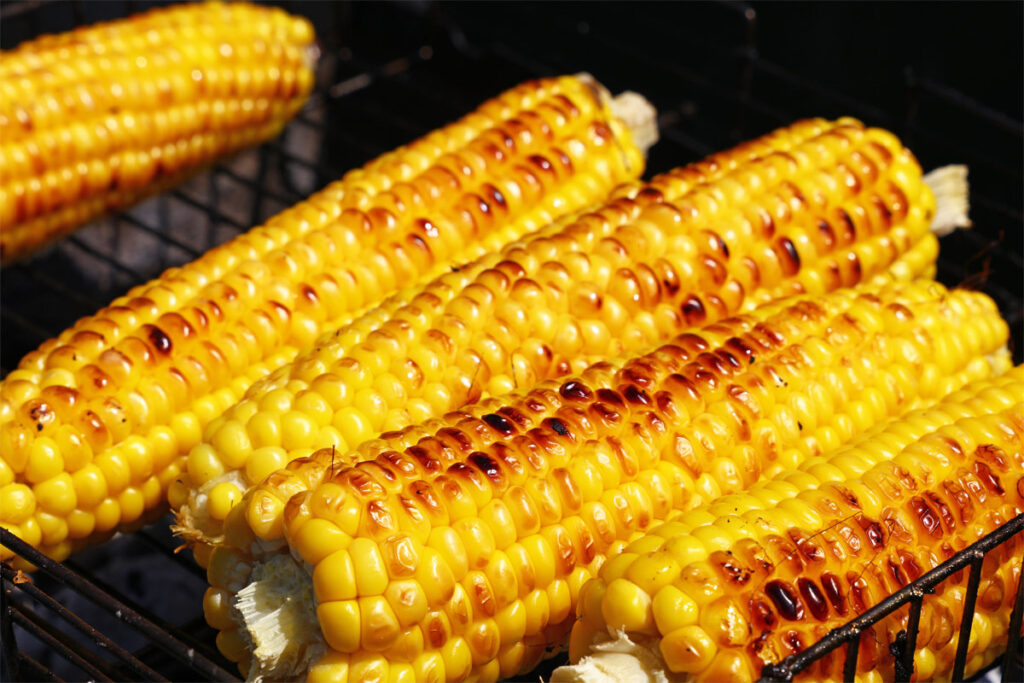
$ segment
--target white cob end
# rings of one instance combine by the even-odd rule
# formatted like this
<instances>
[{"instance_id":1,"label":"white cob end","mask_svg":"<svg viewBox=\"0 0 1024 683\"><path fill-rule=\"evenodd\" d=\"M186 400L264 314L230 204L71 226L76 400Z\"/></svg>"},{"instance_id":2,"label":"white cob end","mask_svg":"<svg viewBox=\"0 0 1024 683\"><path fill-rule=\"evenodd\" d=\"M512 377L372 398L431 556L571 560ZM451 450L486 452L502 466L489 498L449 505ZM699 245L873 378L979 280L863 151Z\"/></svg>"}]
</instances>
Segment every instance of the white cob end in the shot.
<instances>
[{"instance_id":1,"label":"white cob end","mask_svg":"<svg viewBox=\"0 0 1024 683\"><path fill-rule=\"evenodd\" d=\"M574 75L589 87L598 101L608 106L613 116L626 126L630 133L634 144L646 158L648 149L658 141L657 111L653 104L641 95L632 91L626 91L613 97L607 89L589 73L581 72Z\"/></svg>"},{"instance_id":2,"label":"white cob end","mask_svg":"<svg viewBox=\"0 0 1024 683\"><path fill-rule=\"evenodd\" d=\"M931 231L938 236L946 235L959 228L969 228L972 224L969 215L969 185L967 180L968 170L965 165L950 165L935 169L924 176L923 180L933 192L936 200L936 211L931 224Z\"/></svg>"},{"instance_id":3,"label":"white cob end","mask_svg":"<svg viewBox=\"0 0 1024 683\"><path fill-rule=\"evenodd\" d=\"M315 598L310 574L289 554L278 554L255 566L252 581L237 593L232 602L242 629L250 642L251 657L247 681L292 680L303 677L310 663L319 659L326 649L317 618Z\"/></svg>"},{"instance_id":4,"label":"white cob end","mask_svg":"<svg viewBox=\"0 0 1024 683\"><path fill-rule=\"evenodd\" d=\"M656 638L643 638L636 642L623 631L616 630L612 634L600 633L592 641L587 655L576 664L559 667L552 673L548 683L619 683L627 681L631 683L668 683L680 678L669 673L660 654Z\"/></svg>"},{"instance_id":5,"label":"white cob end","mask_svg":"<svg viewBox=\"0 0 1024 683\"><path fill-rule=\"evenodd\" d=\"M643 96L633 91L625 91L615 96L611 101L610 106L613 114L625 124L630 130L634 143L646 157L647 150L657 142L659 138L657 123L657 112L654 106Z\"/></svg>"}]
</instances>

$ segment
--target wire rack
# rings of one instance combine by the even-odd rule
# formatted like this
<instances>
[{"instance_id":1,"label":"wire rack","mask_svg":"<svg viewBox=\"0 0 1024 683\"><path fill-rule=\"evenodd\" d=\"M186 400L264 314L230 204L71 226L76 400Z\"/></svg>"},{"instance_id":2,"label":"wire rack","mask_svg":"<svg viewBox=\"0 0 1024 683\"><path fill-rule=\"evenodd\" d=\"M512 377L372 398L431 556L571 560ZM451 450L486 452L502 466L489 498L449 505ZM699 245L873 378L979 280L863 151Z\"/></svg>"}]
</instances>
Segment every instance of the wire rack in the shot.
<instances>
[{"instance_id":1,"label":"wire rack","mask_svg":"<svg viewBox=\"0 0 1024 683\"><path fill-rule=\"evenodd\" d=\"M870 83L829 70L857 53L854 37L871 25L877 9L836 6L816 18L834 31L819 38L821 60L808 61L782 47L785 25L796 13L779 7L724 2L678 5L569 5L383 4L291 2L280 5L313 19L323 44L316 89L307 106L278 139L238 155L165 194L81 230L27 262L0 271L1 373L7 374L24 354L113 298L261 222L367 160L454 119L488 97L527 78L587 70L614 91L639 90L658 107L662 139L649 153L649 174L663 171L807 115L852 115L897 132L928 168L957 161L971 167L973 229L944 237L938 277L947 284L972 286L993 295L1012 330L1015 361L1022 362L1024 311L1024 259L1022 255L1022 126L1019 99L991 99L988 93L1020 90L1020 45L1011 45L1005 89L997 79L987 87L900 54L880 54ZM42 568L27 578L3 566L2 680L229 680L235 669L219 655L201 611L204 575L168 533L167 519L76 555L65 564L44 561L4 532L0 540ZM5 49L26 38L145 9L153 2L6 2L0 10L0 41ZM1017 519L978 548L955 557L956 568L939 568L796 659L765 671L766 680L788 680L812 659L856 637L870 621L902 607L919 615L922 596L941 578L966 567L980 567L979 553L1022 531L1024 519ZM926 55L942 46L941 24L958 18L956 8L919 9L893 9L887 31L898 32L904 24L924 27L916 48ZM1020 12L1007 4L1003 10L985 10L1007 25L1020 25ZM913 651L916 633L913 627L896 659L904 665ZM1014 632L1020 633L1019 587ZM1007 668L1005 681L1024 678ZM963 48L984 54L984 44ZM550 663L528 679L548 673Z\"/></svg>"}]
</instances>

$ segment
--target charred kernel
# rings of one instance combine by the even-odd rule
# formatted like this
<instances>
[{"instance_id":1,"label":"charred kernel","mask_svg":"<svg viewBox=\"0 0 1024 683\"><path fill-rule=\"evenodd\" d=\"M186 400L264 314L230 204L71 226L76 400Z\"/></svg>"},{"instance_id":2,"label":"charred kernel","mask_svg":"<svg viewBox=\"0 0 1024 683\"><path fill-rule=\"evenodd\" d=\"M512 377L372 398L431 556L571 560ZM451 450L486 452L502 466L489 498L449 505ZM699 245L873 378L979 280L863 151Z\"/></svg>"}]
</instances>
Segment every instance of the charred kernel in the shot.
<instances>
[{"instance_id":1,"label":"charred kernel","mask_svg":"<svg viewBox=\"0 0 1024 683\"><path fill-rule=\"evenodd\" d=\"M789 646L794 653L802 651L804 647L800 634L796 630L791 630L786 632L783 639L787 646Z\"/></svg>"},{"instance_id":2,"label":"charred kernel","mask_svg":"<svg viewBox=\"0 0 1024 683\"><path fill-rule=\"evenodd\" d=\"M697 297L692 294L685 298L680 307L680 310L683 315L685 320L688 325L696 325L702 323L706 318L706 312L702 301Z\"/></svg>"},{"instance_id":3,"label":"charred kernel","mask_svg":"<svg viewBox=\"0 0 1024 683\"><path fill-rule=\"evenodd\" d=\"M835 244L835 234L830 224L825 219L819 219L817 226L819 235L821 236L822 242L826 251L831 250Z\"/></svg>"},{"instance_id":4,"label":"charred kernel","mask_svg":"<svg viewBox=\"0 0 1024 683\"><path fill-rule=\"evenodd\" d=\"M633 385L628 385L620 390L624 398L630 403L647 406L652 404L651 398L644 390Z\"/></svg>"},{"instance_id":5,"label":"charred kernel","mask_svg":"<svg viewBox=\"0 0 1024 683\"><path fill-rule=\"evenodd\" d=\"M946 502L939 495L932 491L926 491L924 495L936 509L947 531L954 531L957 527L957 523L955 517Z\"/></svg>"},{"instance_id":6,"label":"charred kernel","mask_svg":"<svg viewBox=\"0 0 1024 683\"><path fill-rule=\"evenodd\" d=\"M887 558L886 563L889 574L892 578L896 586L901 587L905 586L907 582L903 574L900 566L892 558Z\"/></svg>"},{"instance_id":7,"label":"charred kernel","mask_svg":"<svg viewBox=\"0 0 1024 683\"><path fill-rule=\"evenodd\" d=\"M788 237L782 236L777 241L783 273L788 276L793 276L800 270L801 262L799 255L793 242Z\"/></svg>"},{"instance_id":8,"label":"charred kernel","mask_svg":"<svg viewBox=\"0 0 1024 683\"><path fill-rule=\"evenodd\" d=\"M613 390L605 388L597 390L597 397L600 401L622 407L625 407L625 402L621 396Z\"/></svg>"},{"instance_id":9,"label":"charred kernel","mask_svg":"<svg viewBox=\"0 0 1024 683\"><path fill-rule=\"evenodd\" d=\"M800 578L797 582L797 586L801 596L814 617L820 621L824 621L828 615L828 606L824 596L815 583L811 580L807 578Z\"/></svg>"},{"instance_id":10,"label":"charred kernel","mask_svg":"<svg viewBox=\"0 0 1024 683\"><path fill-rule=\"evenodd\" d=\"M910 553L901 549L897 553L902 567L909 581L914 581L925 572L915 557Z\"/></svg>"},{"instance_id":11,"label":"charred kernel","mask_svg":"<svg viewBox=\"0 0 1024 683\"><path fill-rule=\"evenodd\" d=\"M499 485L503 482L504 478L500 467L497 461L487 454L478 451L471 454L468 458L469 462L487 476L490 480Z\"/></svg>"},{"instance_id":12,"label":"charred kernel","mask_svg":"<svg viewBox=\"0 0 1024 683\"><path fill-rule=\"evenodd\" d=\"M762 600L752 600L751 605L751 612L755 624L760 628L771 630L775 626L778 621L775 614L769 605Z\"/></svg>"},{"instance_id":13,"label":"charred kernel","mask_svg":"<svg viewBox=\"0 0 1024 683\"><path fill-rule=\"evenodd\" d=\"M822 588L833 608L841 617L847 615L847 608L846 599L843 593L839 579L833 574L826 572L820 576Z\"/></svg>"},{"instance_id":14,"label":"charred kernel","mask_svg":"<svg viewBox=\"0 0 1024 683\"><path fill-rule=\"evenodd\" d=\"M593 394L589 388L580 381L572 380L565 383L560 387L559 392L564 399L569 400L587 401L592 399Z\"/></svg>"},{"instance_id":15,"label":"charred kernel","mask_svg":"<svg viewBox=\"0 0 1024 683\"><path fill-rule=\"evenodd\" d=\"M881 526L878 522L861 517L858 521L864 530L869 543L873 550L879 550L885 545L885 538Z\"/></svg>"},{"instance_id":16,"label":"charred kernel","mask_svg":"<svg viewBox=\"0 0 1024 683\"><path fill-rule=\"evenodd\" d=\"M540 155L532 155L528 158L530 162L542 170L547 171L551 171L553 167L549 161L544 157Z\"/></svg>"},{"instance_id":17,"label":"charred kernel","mask_svg":"<svg viewBox=\"0 0 1024 683\"><path fill-rule=\"evenodd\" d=\"M570 432L564 423L559 418L549 418L544 421L552 430L561 436L569 436Z\"/></svg>"},{"instance_id":18,"label":"charred kernel","mask_svg":"<svg viewBox=\"0 0 1024 683\"><path fill-rule=\"evenodd\" d=\"M780 615L787 620L796 621L804 618L804 608L793 586L783 580L773 580L767 583L764 590L766 594L775 606Z\"/></svg>"},{"instance_id":19,"label":"charred kernel","mask_svg":"<svg viewBox=\"0 0 1024 683\"><path fill-rule=\"evenodd\" d=\"M503 436L510 436L516 433L515 426L507 419L500 415L491 413L483 416L482 420L490 427Z\"/></svg>"},{"instance_id":20,"label":"charred kernel","mask_svg":"<svg viewBox=\"0 0 1024 683\"><path fill-rule=\"evenodd\" d=\"M943 537L943 532L939 518L933 509L927 504L923 498L919 496L914 496L910 502L910 506L913 511L924 528L932 537L939 538Z\"/></svg>"},{"instance_id":21,"label":"charred kernel","mask_svg":"<svg viewBox=\"0 0 1024 683\"><path fill-rule=\"evenodd\" d=\"M530 424L530 420L525 415L515 408L511 406L504 406L498 412L498 414L512 421L516 425L522 428L526 428Z\"/></svg>"},{"instance_id":22,"label":"charred kernel","mask_svg":"<svg viewBox=\"0 0 1024 683\"><path fill-rule=\"evenodd\" d=\"M171 353L173 346L172 342L168 335L161 329L154 325L148 324L143 326L147 337L157 352L166 355Z\"/></svg>"},{"instance_id":23,"label":"charred kernel","mask_svg":"<svg viewBox=\"0 0 1024 683\"><path fill-rule=\"evenodd\" d=\"M988 488L998 496L1003 496L1005 492L998 477L994 474L989 466L982 462L974 462L974 469L975 473L982 482Z\"/></svg>"}]
</instances>

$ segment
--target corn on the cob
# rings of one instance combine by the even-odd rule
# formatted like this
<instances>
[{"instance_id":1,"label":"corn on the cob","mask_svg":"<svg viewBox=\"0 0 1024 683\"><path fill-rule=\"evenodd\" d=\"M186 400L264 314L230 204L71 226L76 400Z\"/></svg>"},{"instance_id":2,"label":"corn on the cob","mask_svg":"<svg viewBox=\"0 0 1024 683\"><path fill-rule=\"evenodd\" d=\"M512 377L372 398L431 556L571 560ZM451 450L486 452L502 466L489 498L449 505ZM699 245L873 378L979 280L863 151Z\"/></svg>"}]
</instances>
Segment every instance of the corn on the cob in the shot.
<instances>
[{"instance_id":1,"label":"corn on the cob","mask_svg":"<svg viewBox=\"0 0 1024 683\"><path fill-rule=\"evenodd\" d=\"M352 459L326 449L267 478L228 517L228 545L214 549L209 559L206 610L223 652L253 674L278 679L308 672L311 678L338 679L362 666L386 676L410 675L416 680L496 679L529 670L548 652L564 645L581 586L610 554L674 509L686 509L748 486L772 461L792 462L837 444L884 418L932 401L969 380L1007 368L1006 327L988 297L921 282L861 293L851 290L769 304L746 316L707 326L649 354L623 363L598 363L577 379L543 383L524 396L490 400L368 444Z\"/></svg>"},{"instance_id":2,"label":"corn on the cob","mask_svg":"<svg viewBox=\"0 0 1024 683\"><path fill-rule=\"evenodd\" d=\"M5 265L101 214L122 208L173 185L202 166L226 154L273 137L304 103L313 85L314 37L311 23L280 10L243 3L194 3L155 10L120 20L37 38L0 55L0 259Z\"/></svg>"},{"instance_id":3,"label":"corn on the cob","mask_svg":"<svg viewBox=\"0 0 1024 683\"><path fill-rule=\"evenodd\" d=\"M251 383L290 361L322 331L332 331L401 288L419 283L572 211L603 198L612 188L642 172L643 158L602 89L589 77L565 77L526 83L490 101L464 119L354 171L302 203L188 265L137 288L27 356L0 386L0 487L28 488L29 517L0 509L0 522L49 554L62 559L74 546L141 519L143 512L163 509L166 489L184 469L184 457L198 442L205 426L242 396ZM279 424L286 441L306 439L313 424L298 411ZM297 401L297 409L319 409L317 396Z\"/></svg>"},{"instance_id":4,"label":"corn on the cob","mask_svg":"<svg viewBox=\"0 0 1024 683\"><path fill-rule=\"evenodd\" d=\"M890 134L847 119L838 122L806 121L689 167L657 177L646 186L630 186L604 208L567 225L558 225L427 286L410 307L379 309L359 327L354 325L261 384L215 423L189 457L190 485L196 489L182 511L181 524L189 538L219 544L223 519L247 488L278 466L330 445L342 456L375 434L441 414L486 395L498 395L624 352L634 352L703 321L711 321L795 291L821 292L877 277L903 253L902 277L933 269L934 239L927 226L936 204L912 156ZM288 419L310 425L295 439L284 433Z\"/></svg>"},{"instance_id":5,"label":"corn on the cob","mask_svg":"<svg viewBox=\"0 0 1024 683\"><path fill-rule=\"evenodd\" d=\"M552 681L616 681L641 664L653 678L660 671L669 677L713 681L756 681L764 663L776 662L804 648L1024 510L1024 369L1022 365L1004 376L975 384L940 401L933 409L919 411L881 427L830 455L739 496L729 496L700 512L708 515L729 510L709 523L694 525L682 519L656 527L602 567L599 577L582 589L580 621L573 627L571 655L577 665L557 670ZM1020 538L986 558L968 653L968 676L989 661L1005 644L1010 611L1020 571ZM924 601L915 661L915 680L948 679L954 659L966 577L961 572ZM907 625L908 610L900 610L862 635L858 681L892 680L894 664L888 648ZM837 651L804 672L812 680L842 680L842 651Z\"/></svg>"}]
</instances>

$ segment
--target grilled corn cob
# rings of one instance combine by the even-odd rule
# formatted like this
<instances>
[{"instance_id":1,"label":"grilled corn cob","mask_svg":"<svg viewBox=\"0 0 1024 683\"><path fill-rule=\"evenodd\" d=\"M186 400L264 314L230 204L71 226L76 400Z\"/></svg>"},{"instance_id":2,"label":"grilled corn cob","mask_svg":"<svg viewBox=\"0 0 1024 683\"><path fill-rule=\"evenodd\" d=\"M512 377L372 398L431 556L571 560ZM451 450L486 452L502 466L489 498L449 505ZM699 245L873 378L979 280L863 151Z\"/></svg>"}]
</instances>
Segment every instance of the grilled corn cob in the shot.
<instances>
[{"instance_id":1,"label":"grilled corn cob","mask_svg":"<svg viewBox=\"0 0 1024 683\"><path fill-rule=\"evenodd\" d=\"M267 478L228 517L228 545L215 548L209 559L206 610L223 652L252 676L342 679L358 670L422 680L496 679L522 673L565 642L581 587L607 557L675 509L687 509L748 486L772 461L793 462L840 443L880 420L934 400L971 379L1007 368L1006 327L988 297L920 281L862 293L850 290L768 304L749 315L709 325L647 355L624 362L595 364L580 377L543 383L527 394L491 400L367 444L352 458L325 449Z\"/></svg>"},{"instance_id":2,"label":"grilled corn cob","mask_svg":"<svg viewBox=\"0 0 1024 683\"><path fill-rule=\"evenodd\" d=\"M573 627L571 657L579 664L557 670L552 681L616 681L642 668L653 681L658 675L713 681L756 681L764 663L776 662L804 648L1024 510L1024 369L1023 365L1001 377L980 382L942 400L933 409L918 411L875 430L825 458L810 459L803 467L739 496L730 496L700 511L716 519L698 526L679 520L654 528L601 568L599 577L582 589L580 621ZM1010 610L1020 573L1020 537L985 559L968 654L967 676L982 667L1005 647ZM949 679L956 649L966 577L962 571L924 601L915 657L915 680ZM901 610L862 634L858 680L891 680L894 672L889 647L907 626L907 610ZM836 651L804 672L812 680L842 680L842 651Z\"/></svg>"},{"instance_id":3,"label":"grilled corn cob","mask_svg":"<svg viewBox=\"0 0 1024 683\"><path fill-rule=\"evenodd\" d=\"M590 77L566 77L526 83L490 101L464 119L374 161L250 232L133 291L27 356L0 386L0 497L12 485L25 496L17 514L0 508L0 522L53 557L64 558L74 547L163 508L167 487L185 468L184 458L200 439L204 427L238 399L254 381L290 361L322 331L332 331L401 288L435 277L452 263L467 260L605 196L614 186L642 172L642 154L601 88ZM294 412L275 425L287 443L305 440L314 426L306 413ZM320 411L324 399L312 395L295 402L298 410Z\"/></svg>"},{"instance_id":4,"label":"grilled corn cob","mask_svg":"<svg viewBox=\"0 0 1024 683\"><path fill-rule=\"evenodd\" d=\"M624 352L635 352L699 323L714 320L796 291L821 292L880 276L902 253L909 258L900 270L904 276L934 271L934 239L927 226L936 204L912 156L890 134L847 119L836 122L806 121L700 163L655 178L648 185L628 187L602 209L513 245L427 287L407 308L380 308L358 326L344 330L253 390L207 430L203 443L191 452L187 468L193 492L180 517L185 536L206 543L220 543L223 520L248 487L279 466L323 447L334 447L341 457L376 434L439 415L484 396L501 394ZM288 420L307 425L296 437L285 432Z\"/></svg>"},{"instance_id":5,"label":"grilled corn cob","mask_svg":"<svg viewBox=\"0 0 1024 683\"><path fill-rule=\"evenodd\" d=\"M244 3L193 3L152 11L122 20L77 29L65 34L43 36L0 54L0 259L5 265L101 214L122 208L179 182L188 174L219 157L275 136L306 100L313 84L314 38L311 23L278 10Z\"/></svg>"}]
</instances>

